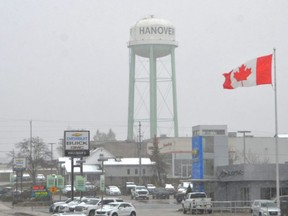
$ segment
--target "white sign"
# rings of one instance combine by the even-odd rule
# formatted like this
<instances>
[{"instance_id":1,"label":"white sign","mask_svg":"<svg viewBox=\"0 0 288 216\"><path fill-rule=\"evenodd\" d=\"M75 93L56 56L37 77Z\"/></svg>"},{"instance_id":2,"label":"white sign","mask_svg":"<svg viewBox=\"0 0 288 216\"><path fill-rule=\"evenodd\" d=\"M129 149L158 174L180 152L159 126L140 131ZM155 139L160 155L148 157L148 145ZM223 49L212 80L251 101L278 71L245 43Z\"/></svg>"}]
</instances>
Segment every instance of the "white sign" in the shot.
<instances>
[{"instance_id":1,"label":"white sign","mask_svg":"<svg viewBox=\"0 0 288 216\"><path fill-rule=\"evenodd\" d=\"M72 157L76 157L89 156L90 146L90 131L65 131L64 134L65 154L65 156Z\"/></svg>"},{"instance_id":2,"label":"white sign","mask_svg":"<svg viewBox=\"0 0 288 216\"><path fill-rule=\"evenodd\" d=\"M14 168L13 166L14 170L25 170L26 168L26 158L24 158L17 157L15 158L14 159L14 163L13 161Z\"/></svg>"}]
</instances>

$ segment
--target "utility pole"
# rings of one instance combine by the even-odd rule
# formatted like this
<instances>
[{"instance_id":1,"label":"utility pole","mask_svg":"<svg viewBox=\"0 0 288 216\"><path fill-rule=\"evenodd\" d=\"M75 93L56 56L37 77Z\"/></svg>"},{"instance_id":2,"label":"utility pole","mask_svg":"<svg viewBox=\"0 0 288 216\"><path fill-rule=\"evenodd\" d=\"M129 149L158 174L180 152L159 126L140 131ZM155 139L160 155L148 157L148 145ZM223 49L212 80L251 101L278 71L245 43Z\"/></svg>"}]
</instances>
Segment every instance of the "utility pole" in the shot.
<instances>
[{"instance_id":1,"label":"utility pole","mask_svg":"<svg viewBox=\"0 0 288 216\"><path fill-rule=\"evenodd\" d=\"M32 120L29 121L30 125L30 137L29 141L30 151L30 156L32 162L33 151L32 144Z\"/></svg>"},{"instance_id":2,"label":"utility pole","mask_svg":"<svg viewBox=\"0 0 288 216\"><path fill-rule=\"evenodd\" d=\"M142 185L142 168L141 153L141 122L139 122L139 129L138 142L139 140L138 147L138 151L139 153L138 152L139 158L139 185Z\"/></svg>"},{"instance_id":3,"label":"utility pole","mask_svg":"<svg viewBox=\"0 0 288 216\"><path fill-rule=\"evenodd\" d=\"M244 147L243 151L244 165L246 164L246 133L251 133L251 131L238 131L238 133L242 133L243 135L243 149Z\"/></svg>"}]
</instances>

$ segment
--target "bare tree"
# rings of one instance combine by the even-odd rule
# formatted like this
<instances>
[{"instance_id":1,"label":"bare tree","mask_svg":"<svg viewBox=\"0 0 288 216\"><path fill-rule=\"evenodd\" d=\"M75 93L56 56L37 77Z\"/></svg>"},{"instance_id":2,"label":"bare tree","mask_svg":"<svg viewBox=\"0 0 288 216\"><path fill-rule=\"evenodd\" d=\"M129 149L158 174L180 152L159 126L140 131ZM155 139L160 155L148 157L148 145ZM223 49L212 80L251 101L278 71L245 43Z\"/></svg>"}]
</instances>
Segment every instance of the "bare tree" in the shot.
<instances>
[{"instance_id":1,"label":"bare tree","mask_svg":"<svg viewBox=\"0 0 288 216\"><path fill-rule=\"evenodd\" d=\"M250 164L268 164L270 161L268 157L266 156L265 155L262 159L259 155L259 154L251 152L251 150L247 150L249 151L246 154L246 159L249 165Z\"/></svg>"},{"instance_id":2,"label":"bare tree","mask_svg":"<svg viewBox=\"0 0 288 216\"><path fill-rule=\"evenodd\" d=\"M104 133L99 131L98 129L96 132L96 133L93 138L94 141L115 141L116 139L116 134L111 130L113 129L109 129L108 133Z\"/></svg>"},{"instance_id":3,"label":"bare tree","mask_svg":"<svg viewBox=\"0 0 288 216\"><path fill-rule=\"evenodd\" d=\"M270 160L267 156L264 156L262 159L257 153L251 152L250 148L245 154L247 164L267 164L271 161ZM244 152L242 153L239 151L235 151L231 149L229 149L229 164L231 165L237 163L242 163L244 159Z\"/></svg>"},{"instance_id":4,"label":"bare tree","mask_svg":"<svg viewBox=\"0 0 288 216\"><path fill-rule=\"evenodd\" d=\"M27 161L27 170L31 176L33 180L34 184L35 182L35 177L37 173L37 169L41 168L39 167L46 168L50 165L48 165L47 161L51 159L51 152L49 149L48 144L44 143L43 140L38 137L33 137L30 143L30 139L25 139L21 142L15 144L17 151L14 156L19 157L25 157Z\"/></svg>"},{"instance_id":5,"label":"bare tree","mask_svg":"<svg viewBox=\"0 0 288 216\"><path fill-rule=\"evenodd\" d=\"M242 154L239 152L232 149L229 149L228 158L229 156L229 165L232 165L240 161L241 159L242 161Z\"/></svg>"}]
</instances>

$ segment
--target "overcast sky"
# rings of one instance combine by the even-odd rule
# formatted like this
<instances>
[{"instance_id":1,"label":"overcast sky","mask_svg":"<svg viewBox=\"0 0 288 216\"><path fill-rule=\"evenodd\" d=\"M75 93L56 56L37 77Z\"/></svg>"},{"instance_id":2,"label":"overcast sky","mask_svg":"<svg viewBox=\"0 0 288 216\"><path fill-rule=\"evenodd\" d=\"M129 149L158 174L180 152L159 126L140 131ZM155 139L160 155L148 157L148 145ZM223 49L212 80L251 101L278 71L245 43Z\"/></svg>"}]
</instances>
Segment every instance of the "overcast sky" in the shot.
<instances>
[{"instance_id":1,"label":"overcast sky","mask_svg":"<svg viewBox=\"0 0 288 216\"><path fill-rule=\"evenodd\" d=\"M250 130L254 135L271 137L275 134L274 101L274 91L271 85L225 90L221 87L224 81L223 74L251 59L272 53L276 47L279 134L288 133L288 87L287 83L288 73L288 0L282 0L179 0L138 0L102 0L88 0L0 0L0 145L2 152L12 150L15 144L30 136L29 120L32 120L32 136L38 136L48 143L57 143L67 129L90 129L92 137L98 128L101 132L107 132L111 128L116 134L117 139L123 140L127 138L128 87L129 81L129 51L127 47L130 29L139 20L152 14L157 18L166 19L173 23L176 29L176 36L179 46L176 50L176 75L178 104L179 136L191 136L191 126L206 124L210 125L215 124L227 125L229 131Z\"/></svg>"}]
</instances>

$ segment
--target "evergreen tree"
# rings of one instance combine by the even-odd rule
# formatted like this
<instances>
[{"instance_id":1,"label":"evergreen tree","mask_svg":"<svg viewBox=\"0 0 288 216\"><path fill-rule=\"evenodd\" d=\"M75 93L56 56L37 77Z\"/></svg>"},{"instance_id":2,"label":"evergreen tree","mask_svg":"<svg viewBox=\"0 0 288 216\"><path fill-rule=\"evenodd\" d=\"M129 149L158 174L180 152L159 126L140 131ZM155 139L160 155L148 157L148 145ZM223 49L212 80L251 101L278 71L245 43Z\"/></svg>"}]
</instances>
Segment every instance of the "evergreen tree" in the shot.
<instances>
[{"instance_id":1,"label":"evergreen tree","mask_svg":"<svg viewBox=\"0 0 288 216\"><path fill-rule=\"evenodd\" d=\"M158 138L155 136L154 135L153 142L152 153L150 157L151 161L155 162L154 168L155 168L157 175L159 183L162 184L163 182L162 176L164 173L164 175L166 174L166 170L168 166L167 165L165 162L163 157L160 153L159 147L158 144Z\"/></svg>"}]
</instances>

